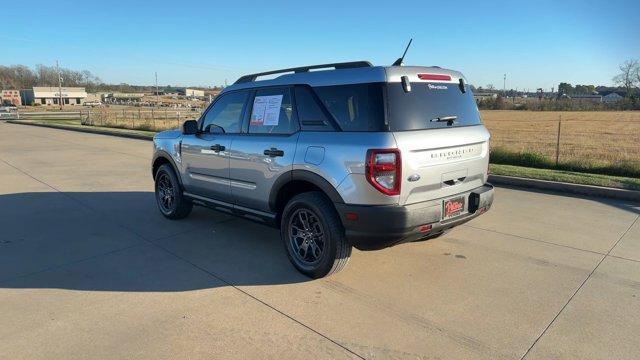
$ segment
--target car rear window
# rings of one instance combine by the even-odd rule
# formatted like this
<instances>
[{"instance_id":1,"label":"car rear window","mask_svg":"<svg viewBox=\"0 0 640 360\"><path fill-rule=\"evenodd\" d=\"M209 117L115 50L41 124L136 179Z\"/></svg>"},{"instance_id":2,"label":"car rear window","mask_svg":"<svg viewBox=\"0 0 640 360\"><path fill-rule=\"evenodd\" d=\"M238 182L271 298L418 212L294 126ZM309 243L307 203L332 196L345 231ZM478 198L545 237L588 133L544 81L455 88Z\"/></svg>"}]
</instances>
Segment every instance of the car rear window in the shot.
<instances>
[{"instance_id":1,"label":"car rear window","mask_svg":"<svg viewBox=\"0 0 640 360\"><path fill-rule=\"evenodd\" d=\"M405 92L401 83L388 83L387 88L387 106L389 131L419 130L424 129L443 128L474 125L481 124L480 116L470 88L466 85L466 93L462 92L458 84L446 83L411 83L411 92ZM451 122L435 120L440 119L446 119L455 117L455 121Z\"/></svg>"},{"instance_id":2,"label":"car rear window","mask_svg":"<svg viewBox=\"0 0 640 360\"><path fill-rule=\"evenodd\" d=\"M316 87L314 89L316 93L326 108L336 121L343 131L357 131L361 132L380 131L385 131L384 116L383 91L383 85L378 83L370 83L366 84L358 84Z\"/></svg>"}]
</instances>

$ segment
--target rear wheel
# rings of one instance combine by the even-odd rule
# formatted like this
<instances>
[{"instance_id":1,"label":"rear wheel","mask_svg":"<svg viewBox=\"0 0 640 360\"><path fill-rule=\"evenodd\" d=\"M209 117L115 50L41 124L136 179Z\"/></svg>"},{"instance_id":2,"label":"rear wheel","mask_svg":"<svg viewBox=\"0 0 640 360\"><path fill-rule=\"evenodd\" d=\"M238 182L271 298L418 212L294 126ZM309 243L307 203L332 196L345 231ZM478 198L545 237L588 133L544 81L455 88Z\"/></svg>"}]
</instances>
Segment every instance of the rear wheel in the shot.
<instances>
[{"instance_id":1,"label":"rear wheel","mask_svg":"<svg viewBox=\"0 0 640 360\"><path fill-rule=\"evenodd\" d=\"M339 271L346 265L351 254L352 247L346 240L343 228L338 215L330 200L323 194L319 192L308 192L297 195L290 200L285 207L281 222L281 235L288 256L293 265L302 273L312 278L320 278Z\"/></svg>"},{"instance_id":2,"label":"rear wheel","mask_svg":"<svg viewBox=\"0 0 640 360\"><path fill-rule=\"evenodd\" d=\"M192 209L192 203L184 197L176 175L171 166L167 164L163 164L157 171L155 177L155 195L158 207L161 213L166 217L170 219L180 219L188 216Z\"/></svg>"}]
</instances>

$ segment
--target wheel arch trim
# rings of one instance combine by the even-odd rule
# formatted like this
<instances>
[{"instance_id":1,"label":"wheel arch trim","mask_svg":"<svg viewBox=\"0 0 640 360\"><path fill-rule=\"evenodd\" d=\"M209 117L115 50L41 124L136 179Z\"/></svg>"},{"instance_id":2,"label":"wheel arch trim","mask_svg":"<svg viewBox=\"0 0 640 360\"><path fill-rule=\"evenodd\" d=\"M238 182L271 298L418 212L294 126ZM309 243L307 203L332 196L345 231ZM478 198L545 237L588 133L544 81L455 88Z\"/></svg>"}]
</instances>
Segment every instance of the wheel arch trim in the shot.
<instances>
[{"instance_id":1,"label":"wheel arch trim","mask_svg":"<svg viewBox=\"0 0 640 360\"><path fill-rule=\"evenodd\" d=\"M156 167L155 165L157 161L161 159L169 163L173 169L180 185L183 186L182 179L181 175L175 162L168 152L162 150L158 150L154 156L152 163L152 177L155 181L155 175L156 175L154 170Z\"/></svg>"},{"instance_id":2,"label":"wheel arch trim","mask_svg":"<svg viewBox=\"0 0 640 360\"><path fill-rule=\"evenodd\" d=\"M321 176L313 172L306 170L295 169L287 172L279 176L274 183L270 192L269 199L269 207L273 212L277 212L277 201L278 195L285 185L293 181L304 181L314 185L325 193L333 203L344 203L343 199L335 187L328 181Z\"/></svg>"}]
</instances>

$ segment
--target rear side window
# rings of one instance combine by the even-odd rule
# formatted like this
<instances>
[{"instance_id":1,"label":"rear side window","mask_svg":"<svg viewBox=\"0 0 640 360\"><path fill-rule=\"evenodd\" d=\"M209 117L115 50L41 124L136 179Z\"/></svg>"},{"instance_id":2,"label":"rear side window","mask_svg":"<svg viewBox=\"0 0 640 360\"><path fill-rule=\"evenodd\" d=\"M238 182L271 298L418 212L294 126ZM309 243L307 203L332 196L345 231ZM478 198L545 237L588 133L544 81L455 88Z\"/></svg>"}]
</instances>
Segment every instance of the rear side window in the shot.
<instances>
[{"instance_id":1,"label":"rear side window","mask_svg":"<svg viewBox=\"0 0 640 360\"><path fill-rule=\"evenodd\" d=\"M315 131L330 131L334 130L332 125L316 100L310 88L301 86L297 86L295 89L295 100L299 119L302 130Z\"/></svg>"},{"instance_id":2,"label":"rear side window","mask_svg":"<svg viewBox=\"0 0 640 360\"><path fill-rule=\"evenodd\" d=\"M383 84L358 84L334 86L315 87L314 90L326 108L335 119L343 131L358 131L362 132L373 131L383 131L385 127L384 121L383 90Z\"/></svg>"},{"instance_id":3,"label":"rear side window","mask_svg":"<svg viewBox=\"0 0 640 360\"><path fill-rule=\"evenodd\" d=\"M292 104L291 88L274 88L272 89L263 89L256 92L252 105L249 127L249 133L268 134L292 134L298 130L296 119L295 120Z\"/></svg>"},{"instance_id":4,"label":"rear side window","mask_svg":"<svg viewBox=\"0 0 640 360\"><path fill-rule=\"evenodd\" d=\"M480 124L480 116L470 88L466 84L466 93L461 92L458 84L448 83L415 83L411 84L411 92L405 93L400 83L388 83L387 88L388 123L391 131L415 130L475 125ZM437 121L455 118L453 122Z\"/></svg>"}]
</instances>

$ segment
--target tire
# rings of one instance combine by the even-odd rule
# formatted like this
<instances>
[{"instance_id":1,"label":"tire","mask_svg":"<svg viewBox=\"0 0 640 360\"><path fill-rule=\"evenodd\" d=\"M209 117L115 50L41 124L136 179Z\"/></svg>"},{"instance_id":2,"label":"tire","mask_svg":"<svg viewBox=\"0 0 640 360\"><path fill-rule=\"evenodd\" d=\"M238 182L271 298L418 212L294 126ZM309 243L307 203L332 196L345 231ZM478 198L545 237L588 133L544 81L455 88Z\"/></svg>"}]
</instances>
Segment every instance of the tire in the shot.
<instances>
[{"instance_id":1,"label":"tire","mask_svg":"<svg viewBox=\"0 0 640 360\"><path fill-rule=\"evenodd\" d=\"M190 214L193 206L191 202L183 196L183 193L173 168L168 164L163 164L157 171L155 177L155 196L158 207L163 216L169 219L175 220L184 218Z\"/></svg>"},{"instance_id":2,"label":"tire","mask_svg":"<svg viewBox=\"0 0 640 360\"><path fill-rule=\"evenodd\" d=\"M322 192L308 192L294 196L285 206L281 219L281 236L289 259L296 269L307 276L315 279L330 275L343 269L347 263L353 249L345 237L344 229L337 213L330 200Z\"/></svg>"}]
</instances>

